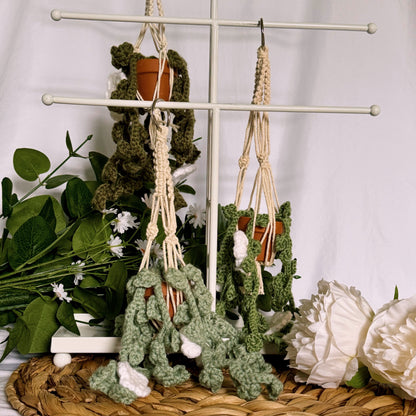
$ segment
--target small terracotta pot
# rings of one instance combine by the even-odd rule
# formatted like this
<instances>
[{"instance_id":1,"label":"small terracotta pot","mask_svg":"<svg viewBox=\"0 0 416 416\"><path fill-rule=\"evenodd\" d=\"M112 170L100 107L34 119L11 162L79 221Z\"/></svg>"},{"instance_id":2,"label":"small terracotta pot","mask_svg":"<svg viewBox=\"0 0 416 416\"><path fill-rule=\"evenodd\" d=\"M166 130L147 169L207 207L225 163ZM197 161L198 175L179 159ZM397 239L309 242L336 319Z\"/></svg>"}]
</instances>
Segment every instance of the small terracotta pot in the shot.
<instances>
[{"instance_id":1,"label":"small terracotta pot","mask_svg":"<svg viewBox=\"0 0 416 416\"><path fill-rule=\"evenodd\" d=\"M257 260L261 263L272 263L274 260L274 250L273 245L269 243L267 235L262 244L261 253L257 256ZM238 221L238 229L242 231L246 232L249 222L253 219L250 217L240 217ZM266 227L255 226L254 235L255 240L261 241L266 231ZM275 234L281 235L283 232L283 223L280 221L275 221Z\"/></svg>"},{"instance_id":2,"label":"small terracotta pot","mask_svg":"<svg viewBox=\"0 0 416 416\"><path fill-rule=\"evenodd\" d=\"M151 286L151 288L146 288L144 296L146 301L151 295L155 294L154 293L154 290ZM166 300L167 294L167 284L166 282L162 282L162 291L164 299ZM170 299L169 306L169 314L171 318L172 319L174 315L174 310L172 302L172 299ZM176 289L172 288L173 294L176 299L176 293L177 293Z\"/></svg>"},{"instance_id":3,"label":"small terracotta pot","mask_svg":"<svg viewBox=\"0 0 416 416\"><path fill-rule=\"evenodd\" d=\"M153 58L145 58L137 61L137 66L136 70L137 76L137 88L144 101L152 101L158 78L159 68L159 59ZM155 97L168 101L169 99L170 85L169 81L170 69L166 61L161 77L159 93L159 97Z\"/></svg>"}]
</instances>

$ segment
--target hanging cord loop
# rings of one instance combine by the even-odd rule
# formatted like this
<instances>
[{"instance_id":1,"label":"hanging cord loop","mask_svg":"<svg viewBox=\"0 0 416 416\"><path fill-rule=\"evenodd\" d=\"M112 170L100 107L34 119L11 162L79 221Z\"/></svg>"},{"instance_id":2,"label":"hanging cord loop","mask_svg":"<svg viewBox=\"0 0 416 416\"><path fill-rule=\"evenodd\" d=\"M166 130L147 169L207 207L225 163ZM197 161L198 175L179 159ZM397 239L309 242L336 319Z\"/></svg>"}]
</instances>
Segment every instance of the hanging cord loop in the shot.
<instances>
[{"instance_id":1,"label":"hanging cord loop","mask_svg":"<svg viewBox=\"0 0 416 416\"><path fill-rule=\"evenodd\" d=\"M162 23L144 23L142 27L137 40L134 46L134 52L139 54L141 45L147 30L149 28L153 41L154 45L159 56L159 60L158 77L156 86L153 97L153 100L159 98L160 92L160 81L166 64L168 64L168 58L167 54L168 50L167 45L167 41L165 31L165 25ZM153 4L154 0L146 0L145 12L145 16L153 16L154 12ZM169 83L170 87L169 94L169 100L171 98L174 79L174 70L169 67ZM158 12L159 16L163 17L164 13L161 0L156 0ZM138 90L135 94L139 100L143 100Z\"/></svg>"}]
</instances>

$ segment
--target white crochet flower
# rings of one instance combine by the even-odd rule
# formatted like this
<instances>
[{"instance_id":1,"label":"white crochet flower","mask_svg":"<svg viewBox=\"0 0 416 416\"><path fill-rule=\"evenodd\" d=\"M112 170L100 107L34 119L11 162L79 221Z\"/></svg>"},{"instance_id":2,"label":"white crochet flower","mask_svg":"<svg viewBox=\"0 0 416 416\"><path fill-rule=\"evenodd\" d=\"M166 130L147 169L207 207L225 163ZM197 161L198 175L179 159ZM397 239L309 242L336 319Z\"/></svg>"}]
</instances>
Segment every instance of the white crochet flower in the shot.
<instances>
[{"instance_id":1,"label":"white crochet flower","mask_svg":"<svg viewBox=\"0 0 416 416\"><path fill-rule=\"evenodd\" d=\"M196 165L186 164L177 169L172 173L172 177L173 185L175 185L183 180L190 175L196 170Z\"/></svg>"},{"instance_id":2,"label":"white crochet flower","mask_svg":"<svg viewBox=\"0 0 416 416\"><path fill-rule=\"evenodd\" d=\"M132 368L128 362L119 362L117 365L117 371L119 378L120 384L124 387L130 390L135 393L139 397L146 397L152 392L148 385L148 380L146 376Z\"/></svg>"},{"instance_id":3,"label":"white crochet flower","mask_svg":"<svg viewBox=\"0 0 416 416\"><path fill-rule=\"evenodd\" d=\"M118 214L116 218L112 221L111 222L114 231L119 233L122 234L130 228L138 228L139 223L136 223L137 217L132 215L129 211L122 211L122 212Z\"/></svg>"},{"instance_id":4,"label":"white crochet flower","mask_svg":"<svg viewBox=\"0 0 416 416\"><path fill-rule=\"evenodd\" d=\"M395 393L405 398L411 397L416 399L416 296L406 299L393 301L385 305L377 312L369 329L363 348L364 357L363 360L367 366L372 377L380 382L391 384L394 389Z\"/></svg>"},{"instance_id":5,"label":"white crochet flower","mask_svg":"<svg viewBox=\"0 0 416 416\"><path fill-rule=\"evenodd\" d=\"M290 332L284 339L288 344L287 357L290 361L290 366L299 370L297 381L320 385L326 388L334 388L350 380L357 373L359 366L360 352L373 317L374 313L368 303L354 287L349 288L337 282L329 282L322 280L318 283L318 294L312 296L311 300L302 300L298 315Z\"/></svg>"},{"instance_id":6,"label":"white crochet flower","mask_svg":"<svg viewBox=\"0 0 416 416\"><path fill-rule=\"evenodd\" d=\"M56 283L52 283L51 285L53 289L53 291L59 299L59 300L68 302L68 303L72 301L72 298L68 296L68 293L66 292L62 283L58 284Z\"/></svg>"},{"instance_id":7,"label":"white crochet flower","mask_svg":"<svg viewBox=\"0 0 416 416\"><path fill-rule=\"evenodd\" d=\"M233 253L235 260L235 264L237 268L240 267L241 264L247 256L247 248L249 243L248 239L246 235L243 231L239 230L234 233L233 237L234 241Z\"/></svg>"},{"instance_id":8,"label":"white crochet flower","mask_svg":"<svg viewBox=\"0 0 416 416\"><path fill-rule=\"evenodd\" d=\"M205 225L206 221L206 211L202 209L202 207L197 204L194 205L190 205L188 211L187 216L191 217L189 221L189 223L193 225L194 229L199 227L201 228Z\"/></svg>"},{"instance_id":9,"label":"white crochet flower","mask_svg":"<svg viewBox=\"0 0 416 416\"><path fill-rule=\"evenodd\" d=\"M81 268L85 266L85 263L80 260L71 263L71 265L75 266L74 269L74 284L77 285L84 279L84 276Z\"/></svg>"},{"instance_id":10,"label":"white crochet flower","mask_svg":"<svg viewBox=\"0 0 416 416\"><path fill-rule=\"evenodd\" d=\"M107 244L109 245L109 249L113 256L120 258L123 256L123 244L121 238L118 236L114 237L112 234L109 241L108 239Z\"/></svg>"},{"instance_id":11,"label":"white crochet flower","mask_svg":"<svg viewBox=\"0 0 416 416\"><path fill-rule=\"evenodd\" d=\"M202 350L201 346L195 343L190 340L184 335L180 332L180 337L182 342L181 349L182 353L188 358L192 359L196 358L200 356L202 352Z\"/></svg>"}]
</instances>

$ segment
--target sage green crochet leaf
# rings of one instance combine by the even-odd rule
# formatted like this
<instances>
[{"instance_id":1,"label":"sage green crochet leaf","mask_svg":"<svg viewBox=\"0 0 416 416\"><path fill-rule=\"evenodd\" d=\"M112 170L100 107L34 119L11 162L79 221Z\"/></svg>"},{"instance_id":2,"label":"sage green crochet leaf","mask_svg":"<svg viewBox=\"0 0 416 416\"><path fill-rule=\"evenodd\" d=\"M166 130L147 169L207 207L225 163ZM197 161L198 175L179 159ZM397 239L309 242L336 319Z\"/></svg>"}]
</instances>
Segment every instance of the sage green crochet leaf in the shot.
<instances>
[{"instance_id":1,"label":"sage green crochet leaf","mask_svg":"<svg viewBox=\"0 0 416 416\"><path fill-rule=\"evenodd\" d=\"M164 277L165 277L166 282L170 284L173 287L178 290L185 290L189 285L189 283L184 272L181 270L176 269L172 268L169 268Z\"/></svg>"},{"instance_id":2,"label":"sage green crochet leaf","mask_svg":"<svg viewBox=\"0 0 416 416\"><path fill-rule=\"evenodd\" d=\"M216 367L208 367L201 370L199 377L199 381L201 385L212 390L215 394L221 387L223 382L224 377L221 369Z\"/></svg>"},{"instance_id":3,"label":"sage green crochet leaf","mask_svg":"<svg viewBox=\"0 0 416 416\"><path fill-rule=\"evenodd\" d=\"M173 318L173 322L175 326L182 326L188 324L191 320L192 319L190 315L189 306L187 302L183 301L179 306L178 304L177 310Z\"/></svg>"},{"instance_id":4,"label":"sage green crochet leaf","mask_svg":"<svg viewBox=\"0 0 416 416\"><path fill-rule=\"evenodd\" d=\"M141 314L137 314L137 322L140 323L146 322L150 320L162 321L162 315L160 311L159 305L155 296L153 295L147 299L146 306L146 313L145 317L142 317Z\"/></svg>"}]
</instances>

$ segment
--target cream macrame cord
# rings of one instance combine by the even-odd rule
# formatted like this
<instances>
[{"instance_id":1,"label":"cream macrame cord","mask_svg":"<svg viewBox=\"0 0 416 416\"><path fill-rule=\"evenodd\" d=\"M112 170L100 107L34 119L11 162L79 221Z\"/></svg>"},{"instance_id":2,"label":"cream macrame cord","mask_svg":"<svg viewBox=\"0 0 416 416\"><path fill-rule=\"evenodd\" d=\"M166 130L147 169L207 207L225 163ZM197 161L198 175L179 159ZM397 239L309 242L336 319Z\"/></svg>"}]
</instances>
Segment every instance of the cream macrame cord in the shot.
<instances>
[{"instance_id":1,"label":"cream macrame cord","mask_svg":"<svg viewBox=\"0 0 416 416\"><path fill-rule=\"evenodd\" d=\"M235 203L238 211L240 205L243 192L245 177L249 162L249 156L252 143L254 141L256 155L259 165L255 178L249 201L249 208L251 208L254 200L254 214L253 223L256 224L256 219L260 209L260 206L263 196L266 204L269 221L261 243L267 238L268 240L268 247L273 247L272 256L266 256L265 265L269 266L273 264L275 255L274 244L276 232L275 227L275 217L279 210L279 206L276 189L269 160L270 150L269 117L267 112L251 111L246 130L242 155L239 160L239 164L240 170L238 176ZM259 105L268 105L270 102L270 65L267 46L260 46L257 51L257 59L255 79L255 86L253 95L252 104ZM254 235L254 225L253 227L253 237ZM260 266L258 263L258 270Z\"/></svg>"},{"instance_id":2,"label":"cream macrame cord","mask_svg":"<svg viewBox=\"0 0 416 416\"><path fill-rule=\"evenodd\" d=\"M134 46L134 52L139 54L141 45L147 30L149 28L154 44L159 56L159 64L158 77L156 86L153 97L153 100L159 98L160 90L160 82L166 62L168 64L167 51L167 41L165 31L165 25L162 23L151 23L153 22L143 24L137 40ZM154 11L153 0L146 0L145 12L145 16L153 16ZM174 70L169 66L169 83L170 87L169 94L169 100L171 96L174 80ZM161 0L156 0L159 16L163 17L164 15L162 4ZM144 101L138 90L136 91L136 95L139 100Z\"/></svg>"},{"instance_id":3,"label":"cream macrame cord","mask_svg":"<svg viewBox=\"0 0 416 416\"><path fill-rule=\"evenodd\" d=\"M176 213L174 203L174 187L169 162L169 158L167 138L169 133L168 120L168 116L166 122L162 119L160 110L153 107L149 126L150 144L153 154L155 173L155 190L152 197L151 218L146 230L147 244L139 269L149 268L152 245L159 232L158 225L159 214L161 216L165 237L162 245L164 269L166 271L170 268L178 268L185 265L179 240L176 235ZM167 290L166 303L169 305L170 300L175 314L177 307L182 302L183 296L181 291L177 291L175 296L171 287L167 284Z\"/></svg>"}]
</instances>

